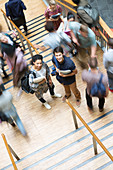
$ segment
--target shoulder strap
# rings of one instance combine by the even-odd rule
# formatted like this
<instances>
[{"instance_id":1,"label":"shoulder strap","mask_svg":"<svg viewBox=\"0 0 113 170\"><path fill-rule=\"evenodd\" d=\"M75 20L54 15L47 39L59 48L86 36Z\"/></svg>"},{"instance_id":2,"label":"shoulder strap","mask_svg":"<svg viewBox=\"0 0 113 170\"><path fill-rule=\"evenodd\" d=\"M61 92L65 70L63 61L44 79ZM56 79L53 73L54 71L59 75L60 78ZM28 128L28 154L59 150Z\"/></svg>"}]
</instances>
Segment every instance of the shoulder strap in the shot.
<instances>
[{"instance_id":1,"label":"shoulder strap","mask_svg":"<svg viewBox=\"0 0 113 170\"><path fill-rule=\"evenodd\" d=\"M103 76L102 72L100 78L99 83L103 82L102 81Z\"/></svg>"}]
</instances>

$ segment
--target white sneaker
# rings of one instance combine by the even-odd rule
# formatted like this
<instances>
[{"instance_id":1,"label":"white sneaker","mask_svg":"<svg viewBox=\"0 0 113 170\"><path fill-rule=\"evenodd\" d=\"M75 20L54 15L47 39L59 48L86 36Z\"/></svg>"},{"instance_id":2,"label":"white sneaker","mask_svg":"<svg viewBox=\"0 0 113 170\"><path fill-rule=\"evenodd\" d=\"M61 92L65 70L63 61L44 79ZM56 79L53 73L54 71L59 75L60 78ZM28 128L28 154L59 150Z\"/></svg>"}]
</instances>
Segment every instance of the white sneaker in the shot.
<instances>
[{"instance_id":1,"label":"white sneaker","mask_svg":"<svg viewBox=\"0 0 113 170\"><path fill-rule=\"evenodd\" d=\"M50 108L51 110L51 106L46 102L42 104L49 110Z\"/></svg>"},{"instance_id":2,"label":"white sneaker","mask_svg":"<svg viewBox=\"0 0 113 170\"><path fill-rule=\"evenodd\" d=\"M52 96L52 98L61 98L63 96L60 94L55 94L50 96Z\"/></svg>"}]
</instances>

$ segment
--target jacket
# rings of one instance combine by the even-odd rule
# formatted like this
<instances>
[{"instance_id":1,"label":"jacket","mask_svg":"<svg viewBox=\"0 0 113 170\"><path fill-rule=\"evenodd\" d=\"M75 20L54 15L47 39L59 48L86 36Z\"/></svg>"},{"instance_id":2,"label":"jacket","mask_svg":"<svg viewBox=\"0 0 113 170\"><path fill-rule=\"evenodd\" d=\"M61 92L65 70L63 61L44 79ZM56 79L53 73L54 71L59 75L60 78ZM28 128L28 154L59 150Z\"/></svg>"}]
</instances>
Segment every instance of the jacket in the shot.
<instances>
[{"instance_id":1,"label":"jacket","mask_svg":"<svg viewBox=\"0 0 113 170\"><path fill-rule=\"evenodd\" d=\"M20 16L24 16L23 10L26 10L26 6L24 4L21 0L9 0L9 2L5 3L6 15L12 17L10 18L15 18ZM10 8L11 9L11 13L10 13L9 8ZM7 3L9 6L9 7L8 9Z\"/></svg>"}]
</instances>

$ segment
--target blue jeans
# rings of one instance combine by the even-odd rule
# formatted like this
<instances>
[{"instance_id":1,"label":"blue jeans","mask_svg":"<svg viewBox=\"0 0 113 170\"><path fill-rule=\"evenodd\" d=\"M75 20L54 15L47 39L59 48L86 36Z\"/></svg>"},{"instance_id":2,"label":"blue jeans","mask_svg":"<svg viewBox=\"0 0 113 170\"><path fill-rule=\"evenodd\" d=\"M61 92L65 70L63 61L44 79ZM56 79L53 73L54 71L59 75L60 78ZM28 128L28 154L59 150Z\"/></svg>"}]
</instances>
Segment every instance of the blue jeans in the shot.
<instances>
[{"instance_id":1,"label":"blue jeans","mask_svg":"<svg viewBox=\"0 0 113 170\"><path fill-rule=\"evenodd\" d=\"M23 135L24 136L28 135L27 134L25 129L20 118L17 113L15 106L12 104L12 107L9 111L7 115L9 118L10 118L11 116L17 125L20 131ZM13 122L10 122L10 119L9 119L9 123L11 123Z\"/></svg>"}]
</instances>

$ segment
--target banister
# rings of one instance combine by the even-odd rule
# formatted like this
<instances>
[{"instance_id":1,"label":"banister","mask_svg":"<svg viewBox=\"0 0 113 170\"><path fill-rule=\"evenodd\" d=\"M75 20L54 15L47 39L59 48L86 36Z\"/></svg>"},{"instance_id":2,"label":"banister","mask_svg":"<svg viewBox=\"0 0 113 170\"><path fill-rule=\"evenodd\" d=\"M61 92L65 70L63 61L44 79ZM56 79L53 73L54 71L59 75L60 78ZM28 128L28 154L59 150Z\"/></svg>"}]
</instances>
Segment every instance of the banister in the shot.
<instances>
[{"instance_id":1,"label":"banister","mask_svg":"<svg viewBox=\"0 0 113 170\"><path fill-rule=\"evenodd\" d=\"M14 168L14 170L18 170L13 158L11 153L6 139L4 134L1 134L1 135L3 139L7 150L10 158L13 166Z\"/></svg>"},{"instance_id":2,"label":"banister","mask_svg":"<svg viewBox=\"0 0 113 170\"><path fill-rule=\"evenodd\" d=\"M105 152L109 157L113 162L113 156L111 154L103 144L95 134L92 130L87 124L77 111L75 109L67 99L66 100L66 101L69 106L72 110L77 116L79 119L87 129L97 142Z\"/></svg>"},{"instance_id":3,"label":"banister","mask_svg":"<svg viewBox=\"0 0 113 170\"><path fill-rule=\"evenodd\" d=\"M17 30L23 37L30 45L35 51L38 55L39 53L38 51L29 40L28 38L27 40L27 38L21 31L13 22L11 19L6 16L5 12L1 9L1 11L5 16L11 23Z\"/></svg>"}]
</instances>

